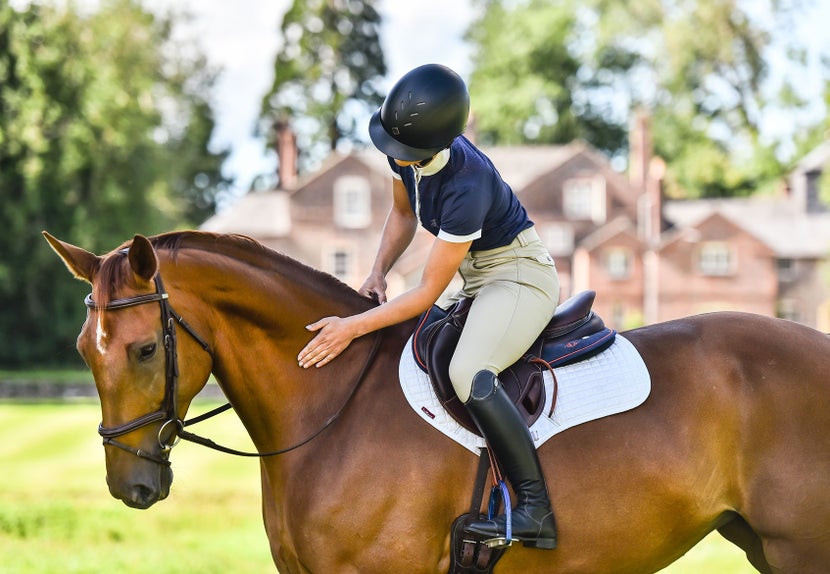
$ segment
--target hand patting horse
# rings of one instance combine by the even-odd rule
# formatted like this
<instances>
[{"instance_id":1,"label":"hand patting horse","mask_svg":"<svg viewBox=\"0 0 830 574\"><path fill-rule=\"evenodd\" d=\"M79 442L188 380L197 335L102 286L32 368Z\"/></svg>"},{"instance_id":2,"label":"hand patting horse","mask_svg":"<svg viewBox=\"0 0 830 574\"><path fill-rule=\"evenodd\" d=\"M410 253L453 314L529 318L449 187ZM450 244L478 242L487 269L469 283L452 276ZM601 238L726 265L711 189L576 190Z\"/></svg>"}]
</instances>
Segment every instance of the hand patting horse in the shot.
<instances>
[{"instance_id":1,"label":"hand patting horse","mask_svg":"<svg viewBox=\"0 0 830 574\"><path fill-rule=\"evenodd\" d=\"M73 275L92 284L89 314L78 338L78 349L92 371L101 400L108 484L112 495L139 509L166 498L172 479L169 455L190 402L213 372L261 453L303 444L280 456L264 457L261 464L264 524L279 573L444 573L449 567L449 527L455 517L467 511L478 460L469 451L436 433L408 407L396 381L398 361L415 323L409 322L355 341L331 367L302 370L295 357L310 337L304 326L321 315L350 315L373 305L339 281L242 237L183 232L148 239L141 236L102 258L45 234ZM715 528L743 549L759 572L808 574L827 572L830 556L830 336L791 322L747 314L712 313L624 332L641 354L652 376L652 393L641 407L567 430L539 448L559 528L559 546L554 552L512 547L498 565L499 573L646 573L665 568Z\"/></svg>"}]
</instances>

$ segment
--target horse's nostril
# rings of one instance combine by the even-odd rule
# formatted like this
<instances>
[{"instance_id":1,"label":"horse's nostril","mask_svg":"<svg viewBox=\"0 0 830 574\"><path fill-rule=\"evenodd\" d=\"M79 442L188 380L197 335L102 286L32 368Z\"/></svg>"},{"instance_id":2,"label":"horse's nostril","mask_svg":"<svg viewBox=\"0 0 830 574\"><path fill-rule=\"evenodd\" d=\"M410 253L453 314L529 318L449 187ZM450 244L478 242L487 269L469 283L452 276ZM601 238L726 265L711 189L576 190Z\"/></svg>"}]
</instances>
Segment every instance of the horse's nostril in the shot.
<instances>
[{"instance_id":1,"label":"horse's nostril","mask_svg":"<svg viewBox=\"0 0 830 574\"><path fill-rule=\"evenodd\" d=\"M153 505L158 499L158 494L155 490L145 485L134 485L130 492L130 496L124 499L125 504L131 507L136 508L145 509Z\"/></svg>"}]
</instances>

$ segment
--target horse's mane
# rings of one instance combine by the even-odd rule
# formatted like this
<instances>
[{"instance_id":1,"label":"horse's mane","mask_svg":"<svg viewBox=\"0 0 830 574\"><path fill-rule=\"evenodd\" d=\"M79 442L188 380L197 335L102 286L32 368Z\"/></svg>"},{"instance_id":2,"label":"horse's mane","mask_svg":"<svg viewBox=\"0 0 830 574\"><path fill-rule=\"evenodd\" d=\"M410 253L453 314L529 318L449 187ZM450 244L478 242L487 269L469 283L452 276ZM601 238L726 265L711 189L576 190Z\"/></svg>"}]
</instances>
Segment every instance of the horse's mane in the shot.
<instances>
[{"instance_id":1,"label":"horse's mane","mask_svg":"<svg viewBox=\"0 0 830 574\"><path fill-rule=\"evenodd\" d=\"M306 265L287 255L271 249L247 236L236 234L221 234L198 231L175 231L147 238L156 251L168 251L173 260L182 249L194 249L226 257L252 267L270 271L301 280L310 288L323 288L332 292L345 299L351 298L364 303L368 300L335 277ZM96 285L93 296L98 306L106 306L119 288L124 286L131 276L126 253L133 241L127 241L104 257L98 271Z\"/></svg>"}]
</instances>

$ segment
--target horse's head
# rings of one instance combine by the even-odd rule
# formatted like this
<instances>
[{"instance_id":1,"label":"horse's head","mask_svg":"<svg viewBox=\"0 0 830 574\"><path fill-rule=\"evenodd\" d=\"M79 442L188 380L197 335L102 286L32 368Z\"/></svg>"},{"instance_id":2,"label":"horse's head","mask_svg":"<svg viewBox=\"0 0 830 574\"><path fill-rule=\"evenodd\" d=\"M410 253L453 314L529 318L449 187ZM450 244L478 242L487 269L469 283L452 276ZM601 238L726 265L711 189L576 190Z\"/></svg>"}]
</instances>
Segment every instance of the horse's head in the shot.
<instances>
[{"instance_id":1,"label":"horse's head","mask_svg":"<svg viewBox=\"0 0 830 574\"><path fill-rule=\"evenodd\" d=\"M176 441L189 402L204 385L210 373L211 361L207 345L171 307L159 273L159 257L148 239L138 234L129 246L102 257L61 241L44 232L46 239L74 275L92 285L92 293L86 300L89 312L77 340L77 349L91 370L102 405L102 421L99 430L106 446L107 481L111 494L131 507L146 508L167 497L172 481L169 453ZM177 327L183 327L191 336L176 337ZM179 375L179 363L186 366Z\"/></svg>"}]
</instances>

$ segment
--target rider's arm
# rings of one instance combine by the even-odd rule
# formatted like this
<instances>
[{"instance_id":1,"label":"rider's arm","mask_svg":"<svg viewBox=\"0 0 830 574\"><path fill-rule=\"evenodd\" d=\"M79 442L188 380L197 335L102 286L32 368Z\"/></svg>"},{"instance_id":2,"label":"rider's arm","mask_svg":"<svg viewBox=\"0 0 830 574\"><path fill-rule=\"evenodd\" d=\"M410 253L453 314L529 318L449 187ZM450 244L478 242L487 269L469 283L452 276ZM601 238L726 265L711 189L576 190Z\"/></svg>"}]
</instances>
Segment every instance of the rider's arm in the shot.
<instances>
[{"instance_id":1,"label":"rider's arm","mask_svg":"<svg viewBox=\"0 0 830 574\"><path fill-rule=\"evenodd\" d=\"M310 331L318 331L317 335L308 343L298 356L299 364L304 367L325 365L342 352L354 338L406 320L416 316L426 310L439 298L454 276L470 247L472 241L456 243L436 238L427 260L421 280L418 285L391 300L387 303L350 317L327 317L307 327Z\"/></svg>"},{"instance_id":2,"label":"rider's arm","mask_svg":"<svg viewBox=\"0 0 830 574\"><path fill-rule=\"evenodd\" d=\"M402 180L393 177L393 203L387 217L374 263L370 274L359 291L366 296L375 296L381 304L386 302L386 286L385 277L406 249L413 239L418 223L410 205L406 189Z\"/></svg>"}]
</instances>

